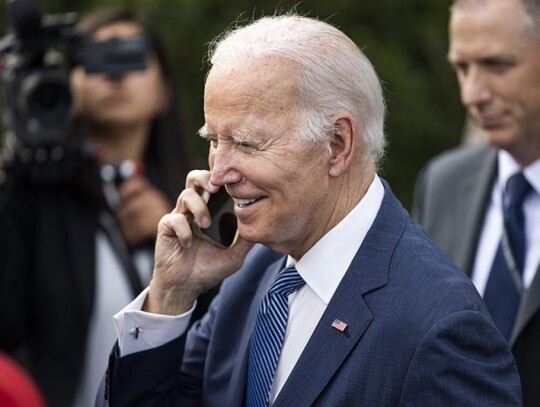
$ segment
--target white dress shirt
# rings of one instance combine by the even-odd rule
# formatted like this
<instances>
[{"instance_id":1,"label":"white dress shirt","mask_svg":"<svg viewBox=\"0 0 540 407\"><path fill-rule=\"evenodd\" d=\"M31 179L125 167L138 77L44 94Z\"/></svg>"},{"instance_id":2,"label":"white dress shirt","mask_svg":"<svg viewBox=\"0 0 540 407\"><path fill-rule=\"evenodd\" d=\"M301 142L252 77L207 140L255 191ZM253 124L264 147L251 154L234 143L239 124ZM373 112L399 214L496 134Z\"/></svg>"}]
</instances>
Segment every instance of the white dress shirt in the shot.
<instances>
[{"instance_id":1,"label":"white dress shirt","mask_svg":"<svg viewBox=\"0 0 540 407\"><path fill-rule=\"evenodd\" d=\"M306 283L303 287L289 296L289 321L287 325L284 342L273 381L270 397L271 404L283 386L301 354L365 237L372 225L381 205L384 194L384 187L376 174L364 197L346 217L318 241L300 260L288 259L288 263L296 263L296 268ZM179 316L167 316L152 314L141 311L147 292L147 288L138 298L113 317L117 331L121 356L164 344L184 333L187 328L193 309ZM138 326L138 340L133 334Z\"/></svg>"},{"instance_id":2,"label":"white dress shirt","mask_svg":"<svg viewBox=\"0 0 540 407\"><path fill-rule=\"evenodd\" d=\"M492 190L490 201L481 233L472 275L472 280L482 296L485 291L491 268L503 232L502 193L508 179L517 172L521 171L534 190L526 196L523 207L525 217L525 234L527 250L525 260L523 280L525 290L531 285L540 263L540 250L534 250L530 248L540 248L540 158L522 170L519 165L506 151L500 149L498 157L498 176Z\"/></svg>"}]
</instances>

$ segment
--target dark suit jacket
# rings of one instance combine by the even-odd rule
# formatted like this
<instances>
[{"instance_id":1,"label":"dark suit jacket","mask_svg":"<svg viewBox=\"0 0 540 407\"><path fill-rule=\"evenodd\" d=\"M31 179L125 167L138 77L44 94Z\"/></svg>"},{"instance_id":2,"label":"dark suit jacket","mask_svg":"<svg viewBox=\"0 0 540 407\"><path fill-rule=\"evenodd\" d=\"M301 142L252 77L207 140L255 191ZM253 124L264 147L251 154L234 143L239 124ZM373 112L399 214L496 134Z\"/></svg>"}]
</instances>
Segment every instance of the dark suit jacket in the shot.
<instances>
[{"instance_id":1,"label":"dark suit jacket","mask_svg":"<svg viewBox=\"0 0 540 407\"><path fill-rule=\"evenodd\" d=\"M71 406L84 358L87 331L93 303L95 284L95 254L94 242L97 225L97 213L72 192L65 188L26 185L13 191L3 191L0 196L4 201L0 213L0 290L0 348L21 355L21 345L23 350L21 361L37 382L50 406Z\"/></svg>"},{"instance_id":2,"label":"dark suit jacket","mask_svg":"<svg viewBox=\"0 0 540 407\"><path fill-rule=\"evenodd\" d=\"M519 380L513 359L506 343L495 327L482 301L469 279L450 262L445 255L432 244L397 201L385 183L386 191L382 206L373 224L292 372L275 401L274 406L456 406L462 405L495 406L521 406ZM284 256L257 245L248 255L241 270L225 281L208 314L188 333L158 348L118 358L112 353L105 392L112 406L242 406L246 384L248 346L257 310L262 298L284 262ZM343 333L331 326L335 318L347 322L347 327Z\"/></svg>"},{"instance_id":3,"label":"dark suit jacket","mask_svg":"<svg viewBox=\"0 0 540 407\"><path fill-rule=\"evenodd\" d=\"M476 254L479 239L492 189L497 173L497 150L486 145L461 148L444 153L430 162L423 171L417 182L414 201L413 216L423 226L427 233L467 274L471 274ZM524 402L526 406L540 406L540 273L537 274L522 301L510 340L510 344L516 360L521 377Z\"/></svg>"}]
</instances>

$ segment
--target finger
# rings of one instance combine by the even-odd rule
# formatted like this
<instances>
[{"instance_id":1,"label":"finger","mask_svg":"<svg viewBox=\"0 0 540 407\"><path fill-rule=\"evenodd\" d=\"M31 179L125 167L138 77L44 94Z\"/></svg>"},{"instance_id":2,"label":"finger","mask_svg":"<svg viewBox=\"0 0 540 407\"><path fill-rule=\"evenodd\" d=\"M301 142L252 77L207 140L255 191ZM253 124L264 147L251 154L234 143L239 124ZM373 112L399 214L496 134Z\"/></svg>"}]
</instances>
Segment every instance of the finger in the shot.
<instances>
[{"instance_id":1,"label":"finger","mask_svg":"<svg viewBox=\"0 0 540 407\"><path fill-rule=\"evenodd\" d=\"M254 245L254 243L245 239L239 235L238 237L231 247L229 247L230 255L239 266L242 264L247 254L251 249Z\"/></svg>"},{"instance_id":2,"label":"finger","mask_svg":"<svg viewBox=\"0 0 540 407\"><path fill-rule=\"evenodd\" d=\"M178 199L176 206L172 213L180 213L190 217L201 227L209 227L211 223L210 216L206 203L201 195L200 195L193 189L190 188L183 190Z\"/></svg>"},{"instance_id":3,"label":"finger","mask_svg":"<svg viewBox=\"0 0 540 407\"><path fill-rule=\"evenodd\" d=\"M120 230L127 246L129 247L133 246L137 244L143 240L140 233L137 232L137 227L133 225L121 225Z\"/></svg>"},{"instance_id":4,"label":"finger","mask_svg":"<svg viewBox=\"0 0 540 407\"><path fill-rule=\"evenodd\" d=\"M195 190L200 194L205 190L211 193L216 193L220 186L216 186L210 183L210 177L211 173L207 170L194 170L189 172L186 178L186 188L191 188Z\"/></svg>"},{"instance_id":5,"label":"finger","mask_svg":"<svg viewBox=\"0 0 540 407\"><path fill-rule=\"evenodd\" d=\"M193 236L189 219L184 214L170 213L163 217L158 226L158 240L160 237L171 238L176 238L180 243L182 247L187 248L191 247Z\"/></svg>"},{"instance_id":6,"label":"finger","mask_svg":"<svg viewBox=\"0 0 540 407\"><path fill-rule=\"evenodd\" d=\"M172 209L171 205L167 198L159 190L147 189L142 193L131 199L125 201L118 209L116 213L118 218L129 222L132 217L138 217L155 219L157 218L156 224L163 215L171 211Z\"/></svg>"},{"instance_id":7,"label":"finger","mask_svg":"<svg viewBox=\"0 0 540 407\"><path fill-rule=\"evenodd\" d=\"M128 200L139 194L143 193L146 189L151 188L150 184L141 176L137 176L127 180L120 184L118 191L120 197L122 201Z\"/></svg>"},{"instance_id":8,"label":"finger","mask_svg":"<svg viewBox=\"0 0 540 407\"><path fill-rule=\"evenodd\" d=\"M119 222L119 226L122 234L128 245L129 246L139 243L147 239L155 239L156 237L159 218L152 219L140 218L132 218L132 220L128 222Z\"/></svg>"}]
</instances>

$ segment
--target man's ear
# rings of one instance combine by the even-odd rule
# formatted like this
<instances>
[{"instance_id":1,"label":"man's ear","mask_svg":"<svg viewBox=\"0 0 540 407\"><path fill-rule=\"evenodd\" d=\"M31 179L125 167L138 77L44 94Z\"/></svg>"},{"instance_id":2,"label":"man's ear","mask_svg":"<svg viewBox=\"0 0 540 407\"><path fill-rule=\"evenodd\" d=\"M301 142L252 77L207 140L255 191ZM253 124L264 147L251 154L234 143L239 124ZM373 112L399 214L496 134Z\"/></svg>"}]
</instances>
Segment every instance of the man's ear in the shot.
<instances>
[{"instance_id":1,"label":"man's ear","mask_svg":"<svg viewBox=\"0 0 540 407\"><path fill-rule=\"evenodd\" d=\"M330 131L330 142L331 156L329 170L329 174L332 176L338 176L344 172L350 165L354 156L357 141L357 135L356 124L353 118L348 115L341 115L334 118L332 127Z\"/></svg>"}]
</instances>

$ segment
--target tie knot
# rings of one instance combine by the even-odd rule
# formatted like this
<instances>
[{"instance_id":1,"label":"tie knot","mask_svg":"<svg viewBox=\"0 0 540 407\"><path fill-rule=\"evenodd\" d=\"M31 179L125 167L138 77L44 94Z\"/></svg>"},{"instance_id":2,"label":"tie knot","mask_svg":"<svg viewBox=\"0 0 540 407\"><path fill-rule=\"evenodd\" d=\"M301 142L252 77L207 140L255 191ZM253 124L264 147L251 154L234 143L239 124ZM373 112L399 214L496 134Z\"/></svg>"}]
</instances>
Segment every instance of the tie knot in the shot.
<instances>
[{"instance_id":1,"label":"tie knot","mask_svg":"<svg viewBox=\"0 0 540 407\"><path fill-rule=\"evenodd\" d=\"M531 186L524 176L523 173L519 172L510 177L507 182L505 190L504 203L506 208L515 207L521 207L524 200L527 194L532 190Z\"/></svg>"},{"instance_id":2,"label":"tie knot","mask_svg":"<svg viewBox=\"0 0 540 407\"><path fill-rule=\"evenodd\" d=\"M295 291L306 283L298 273L295 266L289 266L280 272L277 277L270 289L270 292L278 294L287 295Z\"/></svg>"}]
</instances>

